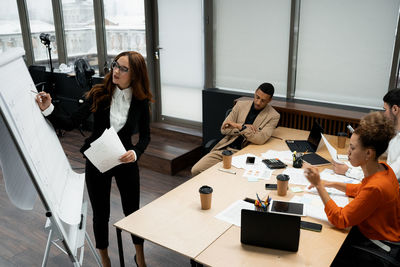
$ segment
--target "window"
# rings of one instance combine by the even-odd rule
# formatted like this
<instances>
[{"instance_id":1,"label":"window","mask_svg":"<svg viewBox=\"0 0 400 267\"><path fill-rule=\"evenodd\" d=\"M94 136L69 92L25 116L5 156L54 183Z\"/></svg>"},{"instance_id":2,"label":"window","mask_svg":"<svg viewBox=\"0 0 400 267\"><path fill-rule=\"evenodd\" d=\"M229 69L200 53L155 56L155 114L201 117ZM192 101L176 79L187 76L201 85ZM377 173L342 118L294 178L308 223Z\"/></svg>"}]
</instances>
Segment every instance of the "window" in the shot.
<instances>
[{"instance_id":1,"label":"window","mask_svg":"<svg viewBox=\"0 0 400 267\"><path fill-rule=\"evenodd\" d=\"M233 0L214 0L214 50L216 70L215 71L216 86L220 88L248 90L254 92L258 85L264 82L269 82L274 85L275 89L276 95L286 96L287 83L289 39L291 1L287 0L278 1L268 0L255 0L251 1Z\"/></svg>"},{"instance_id":2,"label":"window","mask_svg":"<svg viewBox=\"0 0 400 267\"><path fill-rule=\"evenodd\" d=\"M159 61L160 59L161 99L161 116L200 122L202 121L202 90L204 87L204 51L203 42L204 38L203 19L203 8L201 0L192 1L182 0L158 0L159 26L159 46L161 47Z\"/></svg>"},{"instance_id":3,"label":"window","mask_svg":"<svg viewBox=\"0 0 400 267\"><path fill-rule=\"evenodd\" d=\"M27 5L30 24L31 33L32 37L32 43L35 61L35 63L42 64L48 64L49 62L48 50L47 50L45 45L41 43L40 34L43 33L50 34L51 46L51 56L54 68L54 63L58 62L57 46L55 40L55 30L53 17L52 4L51 0L26 0Z\"/></svg>"},{"instance_id":4,"label":"window","mask_svg":"<svg viewBox=\"0 0 400 267\"><path fill-rule=\"evenodd\" d=\"M146 57L145 21L144 8L144 0L132 0L128 1L124 0L104 0L105 23L107 48L107 60L109 64L115 56L124 51L136 51Z\"/></svg>"},{"instance_id":5,"label":"window","mask_svg":"<svg viewBox=\"0 0 400 267\"><path fill-rule=\"evenodd\" d=\"M327 0L307 0L301 2L300 13L299 39L295 98L375 108L382 107L382 98L388 89L394 43L399 11L399 1L361 0L348 1L344 0L331 1Z\"/></svg>"},{"instance_id":6,"label":"window","mask_svg":"<svg viewBox=\"0 0 400 267\"><path fill-rule=\"evenodd\" d=\"M4 52L9 49L15 47L19 47L23 48L23 42L22 38L19 18L17 5L15 0L2 0L2 7L0 10L0 53Z\"/></svg>"},{"instance_id":7,"label":"window","mask_svg":"<svg viewBox=\"0 0 400 267\"><path fill-rule=\"evenodd\" d=\"M68 65L73 64L77 58L83 58L87 60L92 67L98 67L98 61L96 41L95 25L94 16L93 1L62 0L62 5L64 24L66 44L67 49Z\"/></svg>"}]
</instances>

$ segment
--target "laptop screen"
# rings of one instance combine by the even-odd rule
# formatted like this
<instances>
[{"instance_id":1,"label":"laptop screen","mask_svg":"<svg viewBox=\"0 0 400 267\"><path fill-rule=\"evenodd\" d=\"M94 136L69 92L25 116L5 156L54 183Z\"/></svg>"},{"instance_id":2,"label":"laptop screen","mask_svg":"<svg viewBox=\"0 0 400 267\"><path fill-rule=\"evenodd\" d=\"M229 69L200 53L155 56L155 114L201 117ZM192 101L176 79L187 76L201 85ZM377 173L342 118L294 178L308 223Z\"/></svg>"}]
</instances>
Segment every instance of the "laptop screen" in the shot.
<instances>
[{"instance_id":1,"label":"laptop screen","mask_svg":"<svg viewBox=\"0 0 400 267\"><path fill-rule=\"evenodd\" d=\"M314 121L313 124L312 130L311 130L307 140L315 151L317 151L317 148L321 139L321 133L325 132L324 131L317 121Z\"/></svg>"},{"instance_id":2,"label":"laptop screen","mask_svg":"<svg viewBox=\"0 0 400 267\"><path fill-rule=\"evenodd\" d=\"M290 251L297 251L298 249L300 233L300 217L298 216L287 215L241 209L241 242L245 244Z\"/></svg>"}]
</instances>

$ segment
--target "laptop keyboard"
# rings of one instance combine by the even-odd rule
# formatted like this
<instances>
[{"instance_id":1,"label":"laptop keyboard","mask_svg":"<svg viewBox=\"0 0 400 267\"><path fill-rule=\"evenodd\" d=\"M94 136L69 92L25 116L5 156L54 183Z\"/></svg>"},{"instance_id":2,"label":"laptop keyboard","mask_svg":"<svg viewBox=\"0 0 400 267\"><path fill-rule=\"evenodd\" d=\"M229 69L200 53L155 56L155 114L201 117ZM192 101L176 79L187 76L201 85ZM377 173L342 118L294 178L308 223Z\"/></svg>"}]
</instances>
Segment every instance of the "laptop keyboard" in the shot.
<instances>
[{"instance_id":1,"label":"laptop keyboard","mask_svg":"<svg viewBox=\"0 0 400 267\"><path fill-rule=\"evenodd\" d=\"M300 152L315 152L312 148L307 141L302 142L297 141L294 143L287 143L288 146L293 153L293 151Z\"/></svg>"}]
</instances>

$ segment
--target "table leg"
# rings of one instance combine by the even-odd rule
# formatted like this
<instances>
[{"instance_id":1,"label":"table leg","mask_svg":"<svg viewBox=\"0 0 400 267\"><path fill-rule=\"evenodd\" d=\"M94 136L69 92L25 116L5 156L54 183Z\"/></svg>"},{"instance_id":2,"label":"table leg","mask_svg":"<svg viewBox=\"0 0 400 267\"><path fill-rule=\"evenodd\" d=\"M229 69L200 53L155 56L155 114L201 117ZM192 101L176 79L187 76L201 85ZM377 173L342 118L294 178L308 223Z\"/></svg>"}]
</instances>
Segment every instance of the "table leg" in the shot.
<instances>
[{"instance_id":1,"label":"table leg","mask_svg":"<svg viewBox=\"0 0 400 267\"><path fill-rule=\"evenodd\" d=\"M125 267L123 251L122 237L121 234L122 230L118 228L116 228L117 237L118 247L119 254L120 264L121 267Z\"/></svg>"},{"instance_id":2,"label":"table leg","mask_svg":"<svg viewBox=\"0 0 400 267\"><path fill-rule=\"evenodd\" d=\"M197 262L193 259L190 259L190 261L191 267L203 267L203 265Z\"/></svg>"}]
</instances>

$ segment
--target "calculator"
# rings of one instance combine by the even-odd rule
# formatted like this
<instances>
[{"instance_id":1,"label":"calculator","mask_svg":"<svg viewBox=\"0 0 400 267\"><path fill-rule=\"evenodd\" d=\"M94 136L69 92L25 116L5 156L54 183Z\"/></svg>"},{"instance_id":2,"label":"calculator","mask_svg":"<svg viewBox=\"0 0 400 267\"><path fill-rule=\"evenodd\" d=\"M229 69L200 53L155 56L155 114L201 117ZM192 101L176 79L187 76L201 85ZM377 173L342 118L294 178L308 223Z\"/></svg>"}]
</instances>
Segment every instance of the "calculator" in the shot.
<instances>
[{"instance_id":1,"label":"calculator","mask_svg":"<svg viewBox=\"0 0 400 267\"><path fill-rule=\"evenodd\" d=\"M266 164L267 167L271 169L275 169L286 168L287 165L278 159L265 159L261 161L265 164Z\"/></svg>"}]
</instances>

